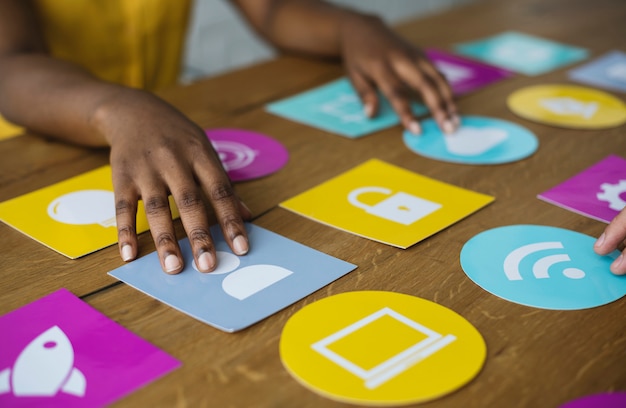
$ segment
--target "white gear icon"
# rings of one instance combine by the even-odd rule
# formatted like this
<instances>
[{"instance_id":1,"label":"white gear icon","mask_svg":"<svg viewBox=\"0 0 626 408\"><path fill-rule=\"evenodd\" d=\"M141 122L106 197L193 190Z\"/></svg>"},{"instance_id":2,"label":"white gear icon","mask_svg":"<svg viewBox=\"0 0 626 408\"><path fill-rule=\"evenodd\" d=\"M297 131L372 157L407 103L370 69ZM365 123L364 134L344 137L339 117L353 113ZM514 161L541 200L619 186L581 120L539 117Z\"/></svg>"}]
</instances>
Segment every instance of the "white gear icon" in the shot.
<instances>
[{"instance_id":1,"label":"white gear icon","mask_svg":"<svg viewBox=\"0 0 626 408\"><path fill-rule=\"evenodd\" d=\"M598 200L605 201L609 203L609 207L614 210L619 211L626 207L626 201L620 197L621 194L626 193L626 180L621 180L615 185L609 183L605 183L600 186L603 191L602 193L597 193L596 197Z\"/></svg>"}]
</instances>

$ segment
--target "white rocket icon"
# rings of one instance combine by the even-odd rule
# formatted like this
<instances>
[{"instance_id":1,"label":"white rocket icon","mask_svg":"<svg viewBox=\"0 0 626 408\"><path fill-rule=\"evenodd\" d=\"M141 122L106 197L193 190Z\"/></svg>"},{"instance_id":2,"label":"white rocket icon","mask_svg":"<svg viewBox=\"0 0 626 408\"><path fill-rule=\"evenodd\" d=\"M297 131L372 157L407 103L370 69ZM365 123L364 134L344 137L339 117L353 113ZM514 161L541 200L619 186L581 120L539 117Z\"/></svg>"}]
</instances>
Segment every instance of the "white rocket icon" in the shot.
<instances>
[{"instance_id":1,"label":"white rocket icon","mask_svg":"<svg viewBox=\"0 0 626 408\"><path fill-rule=\"evenodd\" d=\"M74 367L74 353L72 345L65 333L56 325L41 334L26 346L17 358L13 367L0 371L0 394L11 392L16 396L54 396L60 391L80 397L84 396L86 388L86 380L81 371Z\"/></svg>"}]
</instances>

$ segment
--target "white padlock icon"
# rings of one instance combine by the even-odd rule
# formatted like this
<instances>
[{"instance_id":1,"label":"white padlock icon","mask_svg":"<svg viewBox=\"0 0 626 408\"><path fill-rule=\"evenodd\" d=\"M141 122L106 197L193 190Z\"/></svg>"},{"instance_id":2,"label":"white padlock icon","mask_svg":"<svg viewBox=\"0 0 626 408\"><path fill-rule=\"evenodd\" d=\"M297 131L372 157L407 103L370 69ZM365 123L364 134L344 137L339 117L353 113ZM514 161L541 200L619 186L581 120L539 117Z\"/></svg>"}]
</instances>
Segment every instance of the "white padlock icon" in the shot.
<instances>
[{"instance_id":1,"label":"white padlock icon","mask_svg":"<svg viewBox=\"0 0 626 408\"><path fill-rule=\"evenodd\" d=\"M442 207L440 204L417 197L404 192L398 192L392 195L392 190L382 187L369 186L355 189L349 193L348 200L351 204L359 208L365 209L367 213L392 221L405 225L409 225L430 214ZM372 206L364 203L358 200L359 195L372 192L386 194L389 197L382 201Z\"/></svg>"}]
</instances>

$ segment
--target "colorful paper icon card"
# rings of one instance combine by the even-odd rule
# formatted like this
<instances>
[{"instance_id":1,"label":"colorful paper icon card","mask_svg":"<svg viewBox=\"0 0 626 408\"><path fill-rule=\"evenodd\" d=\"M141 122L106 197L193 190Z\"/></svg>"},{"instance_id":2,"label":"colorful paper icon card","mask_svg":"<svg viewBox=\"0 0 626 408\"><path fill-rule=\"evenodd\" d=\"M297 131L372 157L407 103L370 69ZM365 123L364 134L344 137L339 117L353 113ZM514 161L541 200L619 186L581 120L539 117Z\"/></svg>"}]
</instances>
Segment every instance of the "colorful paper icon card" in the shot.
<instances>
[{"instance_id":1,"label":"colorful paper icon card","mask_svg":"<svg viewBox=\"0 0 626 408\"><path fill-rule=\"evenodd\" d=\"M513 75L510 71L468 59L457 55L434 49L427 49L426 54L436 67L445 77L448 81L455 95L463 95L488 85L509 77Z\"/></svg>"},{"instance_id":2,"label":"colorful paper icon card","mask_svg":"<svg viewBox=\"0 0 626 408\"><path fill-rule=\"evenodd\" d=\"M612 51L593 61L580 67L574 69L569 72L570 79L589 85L616 91L626 92L626 53L619 51Z\"/></svg>"},{"instance_id":3,"label":"colorful paper icon card","mask_svg":"<svg viewBox=\"0 0 626 408\"><path fill-rule=\"evenodd\" d=\"M399 118L393 110L391 104L384 98L380 98L379 110L377 116L369 119L365 113L358 95L347 78L343 78L325 85L289 98L269 104L266 108L268 112L301 123L350 138L356 138L399 124ZM419 116L428 112L425 106L415 103L412 108L414 113Z\"/></svg>"},{"instance_id":4,"label":"colorful paper icon card","mask_svg":"<svg viewBox=\"0 0 626 408\"><path fill-rule=\"evenodd\" d=\"M426 177L376 159L372 159L299 195L281 203L281 207L330 226L377 241L401 248L406 248L432 235L471 214L493 201L493 197L461 188Z\"/></svg>"},{"instance_id":5,"label":"colorful paper icon card","mask_svg":"<svg viewBox=\"0 0 626 408\"><path fill-rule=\"evenodd\" d=\"M289 155L287 149L279 142L265 135L259 133L241 129L207 129L206 133L230 178L234 182L255 179L274 173L286 165Z\"/></svg>"},{"instance_id":6,"label":"colorful paper icon card","mask_svg":"<svg viewBox=\"0 0 626 408\"><path fill-rule=\"evenodd\" d=\"M472 380L481 370L486 357L486 345L480 333L460 315L436 303L405 294L377 291L357 291L334 295L305 306L290 318L285 325L280 340L280 357L287 371L298 381L309 389L326 397L343 402L371 406L407 405L439 398L460 388Z\"/></svg>"},{"instance_id":7,"label":"colorful paper icon card","mask_svg":"<svg viewBox=\"0 0 626 408\"><path fill-rule=\"evenodd\" d=\"M537 150L538 141L535 135L524 127L511 122L487 117L475 116L462 116L461 125L453 134L444 134L433 119L427 119L422 122L422 135L417 135L404 131L403 138L405 145L411 150L420 155L442 161L467 164L498 164L511 162L523 159L531 155Z\"/></svg>"},{"instance_id":8,"label":"colorful paper icon card","mask_svg":"<svg viewBox=\"0 0 626 408\"><path fill-rule=\"evenodd\" d=\"M0 140L20 135L24 132L24 129L11 123L7 121L0 115Z\"/></svg>"},{"instance_id":9,"label":"colorful paper icon card","mask_svg":"<svg viewBox=\"0 0 626 408\"><path fill-rule=\"evenodd\" d=\"M70 258L75 259L116 243L118 239L116 225L115 203L110 166L104 166L94 170L10 200L0 203L0 220L17 230L56 251ZM138 206L136 229L138 233L146 231L150 228L141 201ZM178 212L171 197L170 204L173 217L178 217Z\"/></svg>"},{"instance_id":10,"label":"colorful paper icon card","mask_svg":"<svg viewBox=\"0 0 626 408\"><path fill-rule=\"evenodd\" d=\"M611 155L564 182L538 195L538 198L545 201L594 219L608 223L626 206L626 159L615 155Z\"/></svg>"},{"instance_id":11,"label":"colorful paper icon card","mask_svg":"<svg viewBox=\"0 0 626 408\"><path fill-rule=\"evenodd\" d=\"M523 118L540 123L568 128L597 129L615 127L626 123L626 104L619 99L605 92L590 88L571 85L536 85L517 90L507 97L507 105L512 112Z\"/></svg>"},{"instance_id":12,"label":"colorful paper icon card","mask_svg":"<svg viewBox=\"0 0 626 408\"><path fill-rule=\"evenodd\" d=\"M571 401L560 406L560 408L622 408L626 407L626 392L611 392L609 393L605 393L590 395Z\"/></svg>"},{"instance_id":13,"label":"colorful paper icon card","mask_svg":"<svg viewBox=\"0 0 626 408\"><path fill-rule=\"evenodd\" d=\"M499 297L512 302L532 307L556 310L572 310L596 307L612 302L626 295L626 276L619 276L611 273L609 267L619 254L617 250L606 256L597 255L593 250L593 245L596 239L581 233L554 227L534 225L513 225L493 229L482 232L470 239L463 247L460 255L461 267L469 278L485 290Z\"/></svg>"},{"instance_id":14,"label":"colorful paper icon card","mask_svg":"<svg viewBox=\"0 0 626 408\"><path fill-rule=\"evenodd\" d=\"M65 289L61 289L47 296L0 317L0 331L2 335L2 352L0 356L0 407L104 407L179 367L180 362L103 315Z\"/></svg>"},{"instance_id":15,"label":"colorful paper icon card","mask_svg":"<svg viewBox=\"0 0 626 408\"><path fill-rule=\"evenodd\" d=\"M234 332L245 328L275 313L355 269L355 265L342 261L252 224L246 224L251 249L245 256L239 257L232 254L217 225L211 229L218 257L218 267L214 272L202 273L196 269L188 239L179 241L185 261L185 268L180 274L170 275L163 273L156 253L145 256L110 272L110 275L170 306L203 322L226 332Z\"/></svg>"},{"instance_id":16,"label":"colorful paper icon card","mask_svg":"<svg viewBox=\"0 0 626 408\"><path fill-rule=\"evenodd\" d=\"M522 33L512 31L508 31L485 39L459 44L455 48L459 53L508 70L531 76L543 74L566 65L586 59L589 52L585 49L563 44Z\"/></svg>"}]
</instances>

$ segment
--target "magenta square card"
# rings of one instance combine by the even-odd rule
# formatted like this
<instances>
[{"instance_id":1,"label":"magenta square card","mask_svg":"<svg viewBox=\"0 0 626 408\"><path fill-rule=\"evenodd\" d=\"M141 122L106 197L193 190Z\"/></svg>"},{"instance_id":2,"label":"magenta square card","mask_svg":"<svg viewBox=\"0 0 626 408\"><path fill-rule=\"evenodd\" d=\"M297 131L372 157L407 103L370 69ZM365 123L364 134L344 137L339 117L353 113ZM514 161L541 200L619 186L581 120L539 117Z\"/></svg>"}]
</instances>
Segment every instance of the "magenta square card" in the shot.
<instances>
[{"instance_id":1,"label":"magenta square card","mask_svg":"<svg viewBox=\"0 0 626 408\"><path fill-rule=\"evenodd\" d=\"M65 289L62 289L0 317L0 332L2 336L2 346L0 350L0 407L99 407L110 403L180 366L180 362L100 313Z\"/></svg>"},{"instance_id":2,"label":"magenta square card","mask_svg":"<svg viewBox=\"0 0 626 408\"><path fill-rule=\"evenodd\" d=\"M626 205L626 159L615 155L611 155L571 178L547 191L538 195L538 198L561 207L598 220L609 223Z\"/></svg>"}]
</instances>

